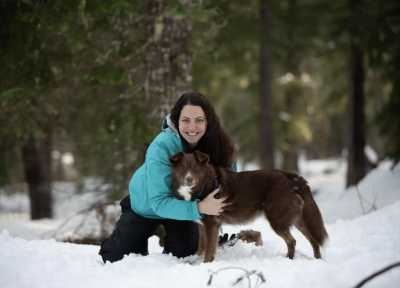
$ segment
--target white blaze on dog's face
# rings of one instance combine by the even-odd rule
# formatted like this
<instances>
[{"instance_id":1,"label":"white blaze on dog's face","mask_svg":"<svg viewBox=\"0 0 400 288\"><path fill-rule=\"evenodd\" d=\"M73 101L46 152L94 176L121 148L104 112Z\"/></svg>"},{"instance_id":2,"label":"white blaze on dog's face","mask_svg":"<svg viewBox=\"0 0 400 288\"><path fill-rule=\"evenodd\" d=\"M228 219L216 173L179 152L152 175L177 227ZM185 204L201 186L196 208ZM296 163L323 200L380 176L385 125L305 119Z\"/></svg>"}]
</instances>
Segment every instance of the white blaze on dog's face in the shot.
<instances>
[{"instance_id":1,"label":"white blaze on dog's face","mask_svg":"<svg viewBox=\"0 0 400 288\"><path fill-rule=\"evenodd\" d=\"M192 200L192 189L196 184L190 172L188 172L183 178L183 185L182 183L177 191L184 199L186 201L188 201Z\"/></svg>"},{"instance_id":2,"label":"white blaze on dog's face","mask_svg":"<svg viewBox=\"0 0 400 288\"><path fill-rule=\"evenodd\" d=\"M208 162L208 155L196 151L192 154L186 154L179 152L170 158L170 163L173 171L172 175L172 179L171 183L174 190L174 195L177 199L182 200L190 201L194 199L199 191L203 188L202 185L205 185L205 179L203 179L205 176L206 166Z\"/></svg>"}]
</instances>

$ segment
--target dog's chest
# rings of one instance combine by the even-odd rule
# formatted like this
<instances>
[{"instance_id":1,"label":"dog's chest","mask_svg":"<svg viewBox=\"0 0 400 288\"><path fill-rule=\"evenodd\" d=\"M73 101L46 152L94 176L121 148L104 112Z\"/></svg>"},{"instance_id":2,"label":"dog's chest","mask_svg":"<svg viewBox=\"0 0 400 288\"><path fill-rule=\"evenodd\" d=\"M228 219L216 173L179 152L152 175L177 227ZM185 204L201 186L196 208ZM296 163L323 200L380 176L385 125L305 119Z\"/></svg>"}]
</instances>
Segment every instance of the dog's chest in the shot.
<instances>
[{"instance_id":1,"label":"dog's chest","mask_svg":"<svg viewBox=\"0 0 400 288\"><path fill-rule=\"evenodd\" d=\"M192 197L192 187L188 187L188 186L181 185L177 190L178 193L183 197L185 201L190 201Z\"/></svg>"}]
</instances>

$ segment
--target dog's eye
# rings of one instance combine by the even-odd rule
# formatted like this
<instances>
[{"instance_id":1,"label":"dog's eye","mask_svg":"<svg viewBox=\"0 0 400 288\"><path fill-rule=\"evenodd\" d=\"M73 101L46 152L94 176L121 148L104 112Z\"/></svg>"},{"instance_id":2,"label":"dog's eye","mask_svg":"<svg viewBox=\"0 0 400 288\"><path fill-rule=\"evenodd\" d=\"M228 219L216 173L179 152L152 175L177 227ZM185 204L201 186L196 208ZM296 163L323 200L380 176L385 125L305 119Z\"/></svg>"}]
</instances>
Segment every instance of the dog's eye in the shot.
<instances>
[{"instance_id":1,"label":"dog's eye","mask_svg":"<svg viewBox=\"0 0 400 288\"><path fill-rule=\"evenodd\" d=\"M196 166L192 168L196 171L198 171L198 167Z\"/></svg>"},{"instance_id":2,"label":"dog's eye","mask_svg":"<svg viewBox=\"0 0 400 288\"><path fill-rule=\"evenodd\" d=\"M182 168L181 166L180 171L183 172L184 168L183 170L183 166Z\"/></svg>"}]
</instances>

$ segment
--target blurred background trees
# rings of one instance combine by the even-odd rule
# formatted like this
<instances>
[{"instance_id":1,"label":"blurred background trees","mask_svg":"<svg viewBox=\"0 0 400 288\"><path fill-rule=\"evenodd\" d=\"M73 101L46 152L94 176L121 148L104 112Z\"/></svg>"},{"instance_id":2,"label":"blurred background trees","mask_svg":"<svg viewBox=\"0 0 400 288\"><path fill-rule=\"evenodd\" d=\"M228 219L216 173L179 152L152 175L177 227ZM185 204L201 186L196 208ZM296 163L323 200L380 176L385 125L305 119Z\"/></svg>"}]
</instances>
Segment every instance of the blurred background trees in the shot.
<instances>
[{"instance_id":1,"label":"blurred background trees","mask_svg":"<svg viewBox=\"0 0 400 288\"><path fill-rule=\"evenodd\" d=\"M118 199L128 193L127 184L136 169L142 165L147 147L160 131L161 121L181 94L189 90L201 92L210 99L223 123L235 138L241 163L256 162L262 167L298 171L297 160L301 153L308 158L323 158L348 156L348 185L356 185L367 172L371 163L365 159L364 150L367 144L376 151L379 161L389 157L396 162L400 160L400 2L393 0L345 0L333 1L313 0L201 1L197 0L95 1L32 1L4 0L0 6L0 185L12 190L10 184L27 183L31 199L31 215L33 219L51 217L51 181L74 181L79 189L84 177L98 177L109 186L109 198Z\"/></svg>"}]
</instances>

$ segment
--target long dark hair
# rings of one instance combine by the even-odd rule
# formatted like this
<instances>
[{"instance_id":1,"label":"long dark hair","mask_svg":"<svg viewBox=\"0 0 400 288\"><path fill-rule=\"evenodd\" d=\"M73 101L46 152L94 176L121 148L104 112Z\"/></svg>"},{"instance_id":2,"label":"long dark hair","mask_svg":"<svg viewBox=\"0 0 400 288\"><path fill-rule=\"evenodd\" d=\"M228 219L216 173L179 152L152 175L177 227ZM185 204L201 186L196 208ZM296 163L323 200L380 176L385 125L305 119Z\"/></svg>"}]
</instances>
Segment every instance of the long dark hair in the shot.
<instances>
[{"instance_id":1,"label":"long dark hair","mask_svg":"<svg viewBox=\"0 0 400 288\"><path fill-rule=\"evenodd\" d=\"M205 114L207 122L207 128L206 132L197 145L195 150L198 150L209 155L212 164L218 167L232 168L234 163L235 150L234 141L225 128L222 127L219 118L216 114L212 105L208 99L203 94L192 92L187 92L180 97L174 107L172 108L170 117L172 122L179 131L179 118L183 107L187 105L196 106L200 106L203 110ZM182 136L183 141L186 141Z\"/></svg>"}]
</instances>

